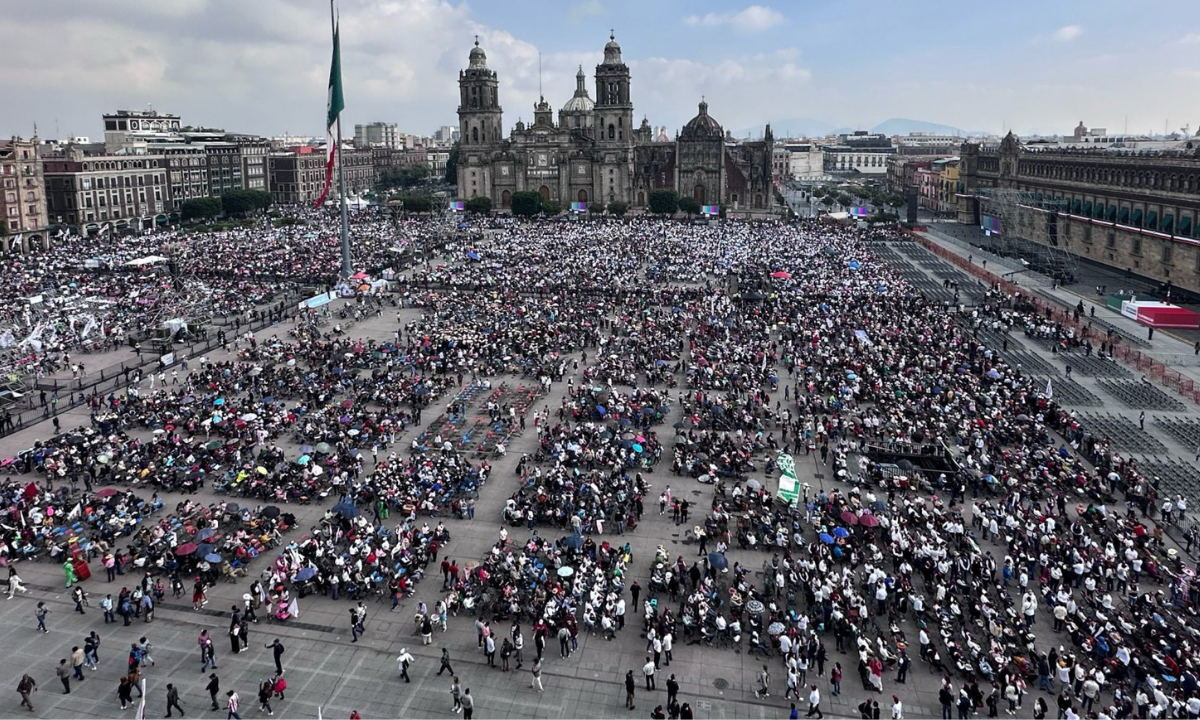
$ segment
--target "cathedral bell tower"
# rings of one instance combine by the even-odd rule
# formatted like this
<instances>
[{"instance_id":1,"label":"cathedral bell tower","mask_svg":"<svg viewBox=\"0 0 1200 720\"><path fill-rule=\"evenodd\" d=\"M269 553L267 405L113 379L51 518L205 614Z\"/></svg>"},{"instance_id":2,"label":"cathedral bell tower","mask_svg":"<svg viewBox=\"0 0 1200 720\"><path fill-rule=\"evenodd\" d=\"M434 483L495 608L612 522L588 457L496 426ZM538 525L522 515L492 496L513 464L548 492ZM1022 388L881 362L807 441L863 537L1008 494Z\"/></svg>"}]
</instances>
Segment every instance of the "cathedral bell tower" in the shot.
<instances>
[{"instance_id":1,"label":"cathedral bell tower","mask_svg":"<svg viewBox=\"0 0 1200 720\"><path fill-rule=\"evenodd\" d=\"M596 90L595 113L597 142L602 145L619 146L631 146L633 138L633 107L630 97L630 75L628 66L622 61L620 45L616 43L614 34L610 34L610 41L605 45L603 63L596 66L595 76Z\"/></svg>"},{"instance_id":2,"label":"cathedral bell tower","mask_svg":"<svg viewBox=\"0 0 1200 720\"><path fill-rule=\"evenodd\" d=\"M460 142L463 147L479 147L497 143L502 139L502 109L498 101L498 82L496 73L488 68L486 54L480 46L477 36L474 47L470 52L468 69L460 71L460 104L457 111L460 124Z\"/></svg>"}]
</instances>

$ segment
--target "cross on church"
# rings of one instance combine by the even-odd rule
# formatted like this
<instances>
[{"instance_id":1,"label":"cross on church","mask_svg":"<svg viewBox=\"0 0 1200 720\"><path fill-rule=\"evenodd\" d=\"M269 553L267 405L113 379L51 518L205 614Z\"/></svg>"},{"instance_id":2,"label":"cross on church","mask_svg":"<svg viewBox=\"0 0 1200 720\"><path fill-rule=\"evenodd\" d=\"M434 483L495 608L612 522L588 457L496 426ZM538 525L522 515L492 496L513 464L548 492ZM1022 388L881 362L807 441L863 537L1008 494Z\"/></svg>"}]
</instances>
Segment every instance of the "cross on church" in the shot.
<instances>
[{"instance_id":1,"label":"cross on church","mask_svg":"<svg viewBox=\"0 0 1200 720\"><path fill-rule=\"evenodd\" d=\"M478 46L479 46L479 36L477 35L475 35L475 45Z\"/></svg>"}]
</instances>

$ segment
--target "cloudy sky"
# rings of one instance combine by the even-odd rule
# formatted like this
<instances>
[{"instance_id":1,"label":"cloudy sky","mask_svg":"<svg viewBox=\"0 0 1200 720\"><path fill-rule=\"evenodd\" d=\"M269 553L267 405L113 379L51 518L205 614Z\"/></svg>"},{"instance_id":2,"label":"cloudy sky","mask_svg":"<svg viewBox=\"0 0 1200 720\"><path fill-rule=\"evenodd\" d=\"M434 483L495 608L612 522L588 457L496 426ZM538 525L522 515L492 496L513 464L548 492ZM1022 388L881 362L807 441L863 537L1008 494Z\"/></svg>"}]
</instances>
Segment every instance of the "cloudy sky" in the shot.
<instances>
[{"instance_id":1,"label":"cloudy sky","mask_svg":"<svg viewBox=\"0 0 1200 720\"><path fill-rule=\"evenodd\" d=\"M1200 18L1185 0L1146 0L1135 5L1115 0L1057 0L949 4L936 0L840 0L836 2L760 0L761 5L699 0L504 0L340 0L346 125L384 119L420 135L455 122L456 81L476 33L500 77L505 126L530 117L538 94L540 52L544 94L557 107L570 97L578 64L591 76L612 27L632 72L635 113L674 130L692 116L701 94L726 128L756 127L773 120L780 135L786 118L813 118L839 126L869 127L891 117L915 118L974 131L1065 132L1078 123L1144 133L1200 125ZM102 134L102 112L148 106L183 115L184 122L262 134L322 134L329 56L328 3L316 0L11 0L0 27L6 67L0 78L0 137L30 134L36 122L43 137Z\"/></svg>"}]
</instances>

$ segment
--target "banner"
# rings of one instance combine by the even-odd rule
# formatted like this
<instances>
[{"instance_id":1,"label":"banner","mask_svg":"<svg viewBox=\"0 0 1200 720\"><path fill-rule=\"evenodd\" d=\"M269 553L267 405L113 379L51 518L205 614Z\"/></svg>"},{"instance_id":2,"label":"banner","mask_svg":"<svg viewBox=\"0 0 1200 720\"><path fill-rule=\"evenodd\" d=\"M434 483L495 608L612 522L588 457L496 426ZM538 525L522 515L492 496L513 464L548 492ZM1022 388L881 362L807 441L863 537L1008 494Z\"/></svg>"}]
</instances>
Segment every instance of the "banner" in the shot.
<instances>
[{"instance_id":1,"label":"banner","mask_svg":"<svg viewBox=\"0 0 1200 720\"><path fill-rule=\"evenodd\" d=\"M797 503L800 495L800 484L797 478L795 460L788 453L780 452L776 459L776 463L781 473L777 495L791 504Z\"/></svg>"}]
</instances>

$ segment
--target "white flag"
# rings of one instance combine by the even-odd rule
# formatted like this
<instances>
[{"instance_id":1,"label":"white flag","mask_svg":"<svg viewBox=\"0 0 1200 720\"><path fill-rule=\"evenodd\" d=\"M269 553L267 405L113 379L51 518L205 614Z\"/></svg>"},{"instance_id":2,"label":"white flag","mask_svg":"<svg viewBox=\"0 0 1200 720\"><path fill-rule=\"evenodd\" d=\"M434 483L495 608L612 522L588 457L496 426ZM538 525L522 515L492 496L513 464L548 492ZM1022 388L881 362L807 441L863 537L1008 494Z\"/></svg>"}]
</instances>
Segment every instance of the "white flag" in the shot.
<instances>
[{"instance_id":1,"label":"white flag","mask_svg":"<svg viewBox=\"0 0 1200 720\"><path fill-rule=\"evenodd\" d=\"M1053 397L1052 381L1048 378L1047 385L1045 391L1045 395L1047 399L1052 399Z\"/></svg>"}]
</instances>

